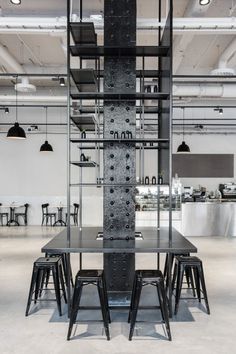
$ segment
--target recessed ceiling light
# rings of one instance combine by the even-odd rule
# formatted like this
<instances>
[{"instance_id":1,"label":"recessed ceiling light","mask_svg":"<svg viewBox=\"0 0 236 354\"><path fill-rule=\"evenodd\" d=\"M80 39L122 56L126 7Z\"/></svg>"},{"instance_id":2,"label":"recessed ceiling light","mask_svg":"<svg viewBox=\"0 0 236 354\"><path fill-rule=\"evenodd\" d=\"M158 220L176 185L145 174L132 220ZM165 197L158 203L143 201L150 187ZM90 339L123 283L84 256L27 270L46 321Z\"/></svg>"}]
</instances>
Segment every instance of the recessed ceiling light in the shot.
<instances>
[{"instance_id":1,"label":"recessed ceiling light","mask_svg":"<svg viewBox=\"0 0 236 354\"><path fill-rule=\"evenodd\" d=\"M21 4L21 0L10 0L11 3L15 5L20 5Z\"/></svg>"},{"instance_id":2,"label":"recessed ceiling light","mask_svg":"<svg viewBox=\"0 0 236 354\"><path fill-rule=\"evenodd\" d=\"M199 0L199 4L202 5L208 5L210 2L210 0Z\"/></svg>"}]
</instances>

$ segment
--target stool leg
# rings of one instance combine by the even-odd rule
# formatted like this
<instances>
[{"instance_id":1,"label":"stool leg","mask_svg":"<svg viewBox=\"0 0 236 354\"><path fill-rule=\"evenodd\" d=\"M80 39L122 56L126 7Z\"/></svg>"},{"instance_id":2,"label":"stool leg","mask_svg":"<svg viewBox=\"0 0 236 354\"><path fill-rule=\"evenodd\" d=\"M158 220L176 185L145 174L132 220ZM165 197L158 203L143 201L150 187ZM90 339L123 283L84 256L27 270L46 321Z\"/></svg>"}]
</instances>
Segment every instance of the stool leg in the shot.
<instances>
[{"instance_id":1,"label":"stool leg","mask_svg":"<svg viewBox=\"0 0 236 354\"><path fill-rule=\"evenodd\" d=\"M169 319L167 303L167 298L164 286L164 280L161 280L157 286L159 286L161 296L159 298L160 306L162 310L161 311L163 315L165 323L167 333L169 341L171 341L172 340L171 335L170 327L169 323Z\"/></svg>"},{"instance_id":2,"label":"stool leg","mask_svg":"<svg viewBox=\"0 0 236 354\"><path fill-rule=\"evenodd\" d=\"M160 309L162 317L163 322L165 322L165 317L163 311L163 306L161 302L161 293L159 285L159 283L156 283L156 287L159 301Z\"/></svg>"},{"instance_id":3,"label":"stool leg","mask_svg":"<svg viewBox=\"0 0 236 354\"><path fill-rule=\"evenodd\" d=\"M195 265L193 268L193 269L195 281L196 286L196 290L199 303L201 303L201 293L200 289L199 274L198 269Z\"/></svg>"},{"instance_id":4,"label":"stool leg","mask_svg":"<svg viewBox=\"0 0 236 354\"><path fill-rule=\"evenodd\" d=\"M133 335L134 329L136 321L137 313L140 299L142 287L142 279L137 277L136 281L135 298L134 300L133 309L131 313L130 324L131 322L130 327L129 339L131 342Z\"/></svg>"},{"instance_id":5,"label":"stool leg","mask_svg":"<svg viewBox=\"0 0 236 354\"><path fill-rule=\"evenodd\" d=\"M104 294L102 286L102 281L100 278L97 283L97 287L100 301L101 308L103 320L105 331L107 339L108 340L110 340L109 328L109 324L107 314L105 301Z\"/></svg>"},{"instance_id":6,"label":"stool leg","mask_svg":"<svg viewBox=\"0 0 236 354\"><path fill-rule=\"evenodd\" d=\"M59 275L58 266L53 266L52 269L53 279L55 292L57 305L58 309L59 315L62 316L61 307L60 289L59 282Z\"/></svg>"},{"instance_id":7,"label":"stool leg","mask_svg":"<svg viewBox=\"0 0 236 354\"><path fill-rule=\"evenodd\" d=\"M38 269L37 276L36 280L35 293L34 303L36 304L38 298L41 290L40 286L41 288L41 286L43 271L42 269Z\"/></svg>"},{"instance_id":8,"label":"stool leg","mask_svg":"<svg viewBox=\"0 0 236 354\"><path fill-rule=\"evenodd\" d=\"M202 262L200 266L198 266L199 276L201 284L204 297L206 307L208 315L209 313L210 315L210 310L209 306L207 293L205 283L203 268L202 264Z\"/></svg>"},{"instance_id":9,"label":"stool leg","mask_svg":"<svg viewBox=\"0 0 236 354\"><path fill-rule=\"evenodd\" d=\"M179 303L181 294L182 286L184 271L184 267L180 264L178 264L178 270L177 281L176 292L175 303L175 307L174 314L176 315L178 311Z\"/></svg>"},{"instance_id":10,"label":"stool leg","mask_svg":"<svg viewBox=\"0 0 236 354\"><path fill-rule=\"evenodd\" d=\"M39 296L40 297L42 296L42 292L45 285L46 276L47 274L47 270L45 269L43 270L42 271L42 275L40 287Z\"/></svg>"},{"instance_id":11,"label":"stool leg","mask_svg":"<svg viewBox=\"0 0 236 354\"><path fill-rule=\"evenodd\" d=\"M130 306L129 311L128 319L128 323L130 323L131 316L133 309L135 297L136 284L136 280L137 276L135 274L134 278L132 291L131 298Z\"/></svg>"},{"instance_id":12,"label":"stool leg","mask_svg":"<svg viewBox=\"0 0 236 354\"><path fill-rule=\"evenodd\" d=\"M185 269L186 279L188 276L189 281L189 285L191 285L191 287L193 294L194 298L196 296L195 289L194 280L193 278L192 267L186 267Z\"/></svg>"},{"instance_id":13,"label":"stool leg","mask_svg":"<svg viewBox=\"0 0 236 354\"><path fill-rule=\"evenodd\" d=\"M102 280L104 295L106 307L107 316L109 324L110 322L111 324L111 320L109 308L108 295L107 290L105 276L103 271L102 278Z\"/></svg>"},{"instance_id":14,"label":"stool leg","mask_svg":"<svg viewBox=\"0 0 236 354\"><path fill-rule=\"evenodd\" d=\"M47 289L48 285L50 276L51 270L49 269L46 270L46 275L45 286Z\"/></svg>"},{"instance_id":15,"label":"stool leg","mask_svg":"<svg viewBox=\"0 0 236 354\"><path fill-rule=\"evenodd\" d=\"M177 272L178 268L177 263L175 263L173 276L172 281L172 293L173 293L175 286L175 284L177 276Z\"/></svg>"},{"instance_id":16,"label":"stool leg","mask_svg":"<svg viewBox=\"0 0 236 354\"><path fill-rule=\"evenodd\" d=\"M83 285L81 281L77 280L75 282L75 286L73 296L71 308L70 318L68 332L67 336L67 340L70 340L71 333L72 331L73 325L76 321L76 319L79 307L81 297L82 293L82 289Z\"/></svg>"},{"instance_id":17,"label":"stool leg","mask_svg":"<svg viewBox=\"0 0 236 354\"><path fill-rule=\"evenodd\" d=\"M72 287L74 287L73 278L71 264L69 263L68 262L66 258L66 254L64 252L62 255L63 268L65 280L66 283L67 276L67 272L70 266L70 280Z\"/></svg>"},{"instance_id":18,"label":"stool leg","mask_svg":"<svg viewBox=\"0 0 236 354\"><path fill-rule=\"evenodd\" d=\"M28 316L29 311L33 295L34 288L35 286L37 275L38 270L37 269L35 265L34 264L33 268L31 280L31 282L28 298L26 309L25 316Z\"/></svg>"},{"instance_id":19,"label":"stool leg","mask_svg":"<svg viewBox=\"0 0 236 354\"><path fill-rule=\"evenodd\" d=\"M60 263L59 268L59 277L61 285L63 295L65 303L67 303L67 299L66 295L65 286L63 275L62 269L62 265Z\"/></svg>"}]
</instances>

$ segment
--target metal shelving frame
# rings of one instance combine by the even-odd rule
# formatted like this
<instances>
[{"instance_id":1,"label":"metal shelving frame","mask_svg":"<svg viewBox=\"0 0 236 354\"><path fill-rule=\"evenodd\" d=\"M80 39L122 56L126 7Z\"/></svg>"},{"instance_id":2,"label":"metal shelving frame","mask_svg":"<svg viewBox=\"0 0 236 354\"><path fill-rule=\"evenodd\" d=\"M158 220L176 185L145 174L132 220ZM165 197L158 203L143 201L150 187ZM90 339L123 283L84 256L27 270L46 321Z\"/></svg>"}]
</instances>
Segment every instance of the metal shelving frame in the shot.
<instances>
[{"instance_id":1,"label":"metal shelving frame","mask_svg":"<svg viewBox=\"0 0 236 354\"><path fill-rule=\"evenodd\" d=\"M70 222L71 188L79 188L80 209L79 220L79 229L83 229L82 220L82 193L83 187L102 187L107 188L111 186L117 188L128 187L133 188L139 185L143 186L144 172L144 150L157 150L157 177L161 172L163 176L163 184L169 186L169 244L172 245L172 125L172 30L173 0L168 0L168 14L164 28L159 27L157 34L157 45L151 46L144 46L124 47L108 45L103 46L71 44L71 1L67 0L67 50L68 54L67 65L67 148L67 207L68 211L67 224L67 244L70 248L71 227ZM113 144L135 148L139 156L139 182L133 183L101 183L102 179L100 173L100 154L102 149L104 154L108 144ZM128 55L134 57L142 57L142 69L135 72L136 78L140 80L140 92L119 92L112 90L100 91L101 83L100 79L104 77L104 70L100 70L100 57L120 57L124 58ZM108 100L120 102L134 102L135 112L139 116L140 126L138 136L130 139L112 139L104 137L105 129L101 130L101 121L100 116L104 111L104 105ZM74 54L80 58L80 70L84 59L94 59L98 88L97 92L84 92L72 93L71 78L71 58ZM79 143L79 151L96 150L96 158L94 162L97 167L96 183L82 182L82 167L79 167L79 183L71 183L71 147L72 143ZM97 137L91 138L71 137L71 109L73 100L79 101L80 114L95 113L98 124ZM155 114L157 124L154 132L156 136L152 138L146 137L145 124L145 114ZM146 70L145 65L145 57L158 57L157 70ZM144 92L147 78L153 78L158 86L158 92ZM157 238L160 230L160 199L157 203ZM162 0L157 0L159 23L162 18ZM83 23L82 8L82 0L80 0L80 23ZM85 104L88 99L94 99L94 107ZM169 283L169 304L171 312L171 287ZM147 100L155 100L157 104L150 106L147 102ZM68 275L67 284L70 299L70 284ZM79 267L82 268L82 258L81 255ZM153 146L146 146L147 143L156 144ZM159 196L159 185L156 184L157 191ZM66 258L70 263L70 257L68 253ZM159 254L156 261L159 268ZM172 270L169 265L169 275Z\"/></svg>"}]
</instances>

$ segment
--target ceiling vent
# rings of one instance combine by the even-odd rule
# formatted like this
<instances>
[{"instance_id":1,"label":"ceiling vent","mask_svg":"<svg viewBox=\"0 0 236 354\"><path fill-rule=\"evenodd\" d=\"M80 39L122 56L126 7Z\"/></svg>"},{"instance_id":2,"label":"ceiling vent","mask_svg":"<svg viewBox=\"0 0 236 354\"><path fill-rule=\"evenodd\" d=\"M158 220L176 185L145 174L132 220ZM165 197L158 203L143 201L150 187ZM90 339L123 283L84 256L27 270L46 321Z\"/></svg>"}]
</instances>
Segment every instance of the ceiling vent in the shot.
<instances>
[{"instance_id":1,"label":"ceiling vent","mask_svg":"<svg viewBox=\"0 0 236 354\"><path fill-rule=\"evenodd\" d=\"M28 77L22 77L21 80L21 82L16 84L15 86L15 90L19 91L17 92L31 93L36 92L36 86L32 84L29 83L29 81Z\"/></svg>"},{"instance_id":2,"label":"ceiling vent","mask_svg":"<svg viewBox=\"0 0 236 354\"><path fill-rule=\"evenodd\" d=\"M215 69L211 71L211 75L220 76L231 76L235 75L235 70L231 68L218 68L216 69Z\"/></svg>"}]
</instances>

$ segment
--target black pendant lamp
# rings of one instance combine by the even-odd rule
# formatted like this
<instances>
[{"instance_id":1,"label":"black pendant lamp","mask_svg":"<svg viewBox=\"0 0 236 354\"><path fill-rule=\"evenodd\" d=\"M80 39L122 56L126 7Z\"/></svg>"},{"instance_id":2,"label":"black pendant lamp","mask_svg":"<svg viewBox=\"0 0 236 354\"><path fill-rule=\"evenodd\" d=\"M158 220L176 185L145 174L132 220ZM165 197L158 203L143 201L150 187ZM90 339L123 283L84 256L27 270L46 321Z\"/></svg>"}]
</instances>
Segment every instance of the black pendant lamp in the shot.
<instances>
[{"instance_id":1,"label":"black pendant lamp","mask_svg":"<svg viewBox=\"0 0 236 354\"><path fill-rule=\"evenodd\" d=\"M26 139L26 135L24 129L20 127L19 123L18 122L18 98L17 85L17 81L18 77L16 77L16 83L15 87L16 97L16 121L14 125L14 126L9 129L7 134L7 138L14 139Z\"/></svg>"},{"instance_id":2,"label":"black pendant lamp","mask_svg":"<svg viewBox=\"0 0 236 354\"><path fill-rule=\"evenodd\" d=\"M40 152L53 152L53 148L52 148L51 144L48 143L47 136L47 107L45 107L46 113L46 138L45 142L41 145L40 150Z\"/></svg>"},{"instance_id":3,"label":"black pendant lamp","mask_svg":"<svg viewBox=\"0 0 236 354\"><path fill-rule=\"evenodd\" d=\"M183 108L183 139L182 143L178 146L177 151L179 153L189 153L190 151L190 150L189 146L185 143L184 138L185 133L184 128L184 115L185 111L183 106L182 110Z\"/></svg>"}]
</instances>

